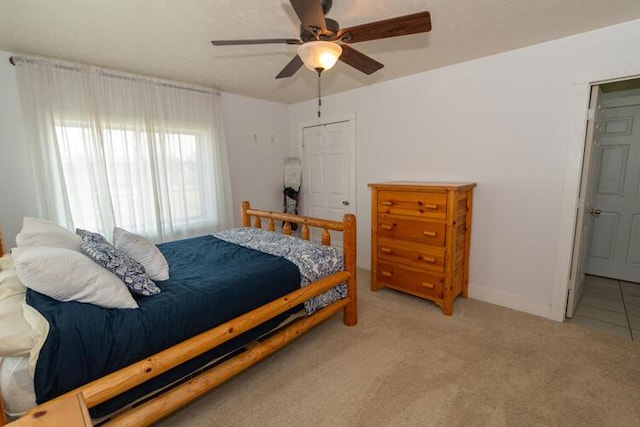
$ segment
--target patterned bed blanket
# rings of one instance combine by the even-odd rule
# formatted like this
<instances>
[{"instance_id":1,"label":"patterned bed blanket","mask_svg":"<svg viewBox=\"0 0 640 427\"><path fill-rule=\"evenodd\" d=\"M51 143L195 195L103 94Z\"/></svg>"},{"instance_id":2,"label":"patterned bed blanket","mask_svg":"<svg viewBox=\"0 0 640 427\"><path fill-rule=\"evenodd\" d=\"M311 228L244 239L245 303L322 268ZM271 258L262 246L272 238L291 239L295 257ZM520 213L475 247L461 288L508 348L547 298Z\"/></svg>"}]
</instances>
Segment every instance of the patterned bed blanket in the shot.
<instances>
[{"instance_id":1,"label":"patterned bed blanket","mask_svg":"<svg viewBox=\"0 0 640 427\"><path fill-rule=\"evenodd\" d=\"M301 288L324 277L342 270L344 266L343 258L334 247L322 245L316 242L303 240L298 238L255 228L234 228L211 234L217 238L244 247L287 259L298 267L301 275ZM317 310L347 296L347 283L343 283L305 302L304 306L307 314L311 314Z\"/></svg>"}]
</instances>

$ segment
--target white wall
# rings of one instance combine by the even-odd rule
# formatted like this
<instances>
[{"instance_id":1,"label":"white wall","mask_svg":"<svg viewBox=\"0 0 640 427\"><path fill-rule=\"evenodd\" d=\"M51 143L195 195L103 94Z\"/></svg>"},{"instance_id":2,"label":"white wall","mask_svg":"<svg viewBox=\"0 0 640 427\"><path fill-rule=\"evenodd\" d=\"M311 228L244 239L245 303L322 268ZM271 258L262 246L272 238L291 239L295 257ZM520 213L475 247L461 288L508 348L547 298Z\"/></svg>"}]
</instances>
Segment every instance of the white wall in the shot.
<instances>
[{"instance_id":1,"label":"white wall","mask_svg":"<svg viewBox=\"0 0 640 427\"><path fill-rule=\"evenodd\" d=\"M227 137L229 142L229 155L233 197L238 213L240 204L244 200L249 200L253 208L277 211L283 211L283 165L289 153L289 122L287 105L226 93L222 94L223 107Z\"/></svg>"},{"instance_id":2,"label":"white wall","mask_svg":"<svg viewBox=\"0 0 640 427\"><path fill-rule=\"evenodd\" d=\"M448 67L323 98L323 118L357 116L357 181L358 251L360 267L368 268L370 245L370 198L368 182L391 180L476 180L469 296L551 318L555 276L562 277L565 260L558 262L564 244L558 236L567 234L575 195L567 180L579 162L579 144L571 143L571 119L587 100L575 102L575 82L600 71L640 64L640 50L633 48L640 39L640 20ZM287 155L299 155L299 125L312 123L316 116L316 100L290 106L223 93L223 101L235 204L247 198L255 207L281 210L282 166ZM10 246L19 228L22 216L34 214L33 195L25 175L28 170L14 71L8 61L9 53L0 52L0 218Z\"/></svg>"},{"instance_id":3,"label":"white wall","mask_svg":"<svg viewBox=\"0 0 640 427\"><path fill-rule=\"evenodd\" d=\"M282 210L282 168L289 151L288 109L286 105L223 93L222 98L227 137L235 212L239 212L239 205L242 200L250 200L253 206L261 209ZM25 139L14 68L9 62L10 53L0 51L0 225L4 230L6 246L10 247L15 244L15 235L20 231L23 215L37 215L30 168L27 159ZM253 134L257 135L257 142L253 142Z\"/></svg>"},{"instance_id":4,"label":"white wall","mask_svg":"<svg viewBox=\"0 0 640 427\"><path fill-rule=\"evenodd\" d=\"M15 68L9 62L10 53L0 52L0 226L3 227L5 244L9 248L15 245L15 236L21 228L23 216L27 215L34 216L36 211L34 199L31 175L27 165L25 138L15 76Z\"/></svg>"},{"instance_id":5,"label":"white wall","mask_svg":"<svg viewBox=\"0 0 640 427\"><path fill-rule=\"evenodd\" d=\"M360 267L368 268L370 257L370 195L366 183L391 180L439 180L474 181L478 183L474 196L472 243L470 259L470 296L479 299L551 318L555 277L566 170L576 154L570 150L570 131L575 83L584 72L640 63L640 50L633 48L640 39L640 20L366 87L336 95L323 97L323 114L346 115L355 113L357 117L357 203L359 260L367 260ZM292 152L299 153L299 125L315 118L316 100L290 106Z\"/></svg>"}]
</instances>

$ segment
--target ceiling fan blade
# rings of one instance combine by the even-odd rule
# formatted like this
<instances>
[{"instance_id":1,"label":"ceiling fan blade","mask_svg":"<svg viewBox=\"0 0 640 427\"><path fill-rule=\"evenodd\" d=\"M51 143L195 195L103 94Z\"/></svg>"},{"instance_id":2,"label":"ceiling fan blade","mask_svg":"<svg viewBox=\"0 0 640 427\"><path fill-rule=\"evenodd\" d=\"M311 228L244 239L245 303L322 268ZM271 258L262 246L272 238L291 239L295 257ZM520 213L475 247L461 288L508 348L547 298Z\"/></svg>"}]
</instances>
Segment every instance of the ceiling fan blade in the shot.
<instances>
[{"instance_id":1,"label":"ceiling fan blade","mask_svg":"<svg viewBox=\"0 0 640 427\"><path fill-rule=\"evenodd\" d=\"M293 76L302 66L303 62L300 56L296 55L281 71L276 77L276 79L284 78Z\"/></svg>"},{"instance_id":2,"label":"ceiling fan blade","mask_svg":"<svg viewBox=\"0 0 640 427\"><path fill-rule=\"evenodd\" d=\"M342 45L342 53L339 60L351 66L368 75L373 73L384 67L384 65L355 49L347 45Z\"/></svg>"},{"instance_id":3,"label":"ceiling fan blade","mask_svg":"<svg viewBox=\"0 0 640 427\"><path fill-rule=\"evenodd\" d=\"M326 31L326 23L322 8L321 0L289 0L299 18L304 28L307 29L315 28L320 29L320 33Z\"/></svg>"},{"instance_id":4,"label":"ceiling fan blade","mask_svg":"<svg viewBox=\"0 0 640 427\"><path fill-rule=\"evenodd\" d=\"M347 43L354 43L393 37L431 31L431 24L430 13L426 11L408 15L369 23L342 29L338 32L338 38Z\"/></svg>"},{"instance_id":5,"label":"ceiling fan blade","mask_svg":"<svg viewBox=\"0 0 640 427\"><path fill-rule=\"evenodd\" d=\"M214 40L210 42L216 46L240 45L263 44L288 44L293 45L302 44L302 41L295 39L248 39L244 40Z\"/></svg>"}]
</instances>

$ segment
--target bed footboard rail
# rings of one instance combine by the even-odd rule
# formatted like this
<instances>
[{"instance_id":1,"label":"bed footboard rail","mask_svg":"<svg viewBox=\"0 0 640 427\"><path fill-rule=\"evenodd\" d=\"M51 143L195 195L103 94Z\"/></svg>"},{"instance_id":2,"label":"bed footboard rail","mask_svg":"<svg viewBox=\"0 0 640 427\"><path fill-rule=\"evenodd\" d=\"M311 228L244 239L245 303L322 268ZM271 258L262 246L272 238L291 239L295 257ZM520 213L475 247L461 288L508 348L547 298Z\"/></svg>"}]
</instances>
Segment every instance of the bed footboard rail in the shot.
<instances>
[{"instance_id":1,"label":"bed footboard rail","mask_svg":"<svg viewBox=\"0 0 640 427\"><path fill-rule=\"evenodd\" d=\"M322 228L321 243L327 246L331 245L331 236L329 231L342 232L342 242L345 271L350 273L347 284L350 303L344 308L344 325L353 326L357 324L357 274L356 219L354 214L344 214L342 222L291 214L251 209L249 201L243 201L241 205L241 223L243 227L262 228L262 219L266 220L268 231L275 232L275 221L283 221L283 234L292 235L291 224L301 224L301 238L308 241L310 237L310 227Z\"/></svg>"}]
</instances>

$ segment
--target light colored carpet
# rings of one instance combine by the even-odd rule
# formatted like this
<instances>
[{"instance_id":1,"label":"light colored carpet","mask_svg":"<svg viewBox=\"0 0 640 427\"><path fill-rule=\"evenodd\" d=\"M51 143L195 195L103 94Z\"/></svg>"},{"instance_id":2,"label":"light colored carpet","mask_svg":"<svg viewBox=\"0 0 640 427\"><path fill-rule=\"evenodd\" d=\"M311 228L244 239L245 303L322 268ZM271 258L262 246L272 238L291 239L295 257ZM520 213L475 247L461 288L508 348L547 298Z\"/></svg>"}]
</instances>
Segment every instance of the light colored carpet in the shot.
<instances>
[{"instance_id":1,"label":"light colored carpet","mask_svg":"<svg viewBox=\"0 0 640 427\"><path fill-rule=\"evenodd\" d=\"M159 426L523 426L640 426L640 343L571 325L552 321L475 300L458 298L455 303L453 316L447 317L432 303L387 289L374 293L369 290L368 271L359 273L359 324L355 327L345 327L339 314L270 357L160 422Z\"/></svg>"}]
</instances>

